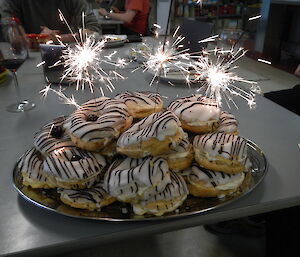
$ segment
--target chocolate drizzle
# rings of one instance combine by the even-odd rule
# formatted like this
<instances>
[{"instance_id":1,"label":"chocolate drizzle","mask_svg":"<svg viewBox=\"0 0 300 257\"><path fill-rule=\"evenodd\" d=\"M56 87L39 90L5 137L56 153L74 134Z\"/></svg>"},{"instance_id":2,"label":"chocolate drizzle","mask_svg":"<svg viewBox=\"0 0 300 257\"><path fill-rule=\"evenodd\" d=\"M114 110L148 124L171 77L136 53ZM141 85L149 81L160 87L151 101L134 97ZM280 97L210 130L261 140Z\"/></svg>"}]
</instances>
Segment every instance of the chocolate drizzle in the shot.
<instances>
[{"instance_id":1,"label":"chocolate drizzle","mask_svg":"<svg viewBox=\"0 0 300 257\"><path fill-rule=\"evenodd\" d=\"M72 180L83 180L92 177L96 176L103 168L106 164L105 159L101 155L96 153L90 152L76 148L69 149L62 149L46 157L44 164L44 170L55 177L65 181ZM76 157L74 160L74 155Z\"/></svg>"},{"instance_id":2,"label":"chocolate drizzle","mask_svg":"<svg viewBox=\"0 0 300 257\"><path fill-rule=\"evenodd\" d=\"M192 167L191 172L188 176L188 179L191 184L196 183L199 181L208 183L205 185L215 187L222 186L226 184L233 183L234 181L238 181L242 182L244 176L243 172L235 174L230 174L218 171L215 171L207 169L196 164L193 164ZM235 185L239 187L239 184Z\"/></svg>"},{"instance_id":3,"label":"chocolate drizzle","mask_svg":"<svg viewBox=\"0 0 300 257\"><path fill-rule=\"evenodd\" d=\"M175 135L180 127L180 123L177 117L170 111L164 111L155 113L143 119L139 122L135 124L120 136L117 143L121 147L133 144L136 144L142 141L147 140L151 138L156 138L163 137L164 133L170 135Z\"/></svg>"},{"instance_id":4,"label":"chocolate drizzle","mask_svg":"<svg viewBox=\"0 0 300 257\"><path fill-rule=\"evenodd\" d=\"M70 134L74 135L82 140L86 142L92 142L100 139L106 139L111 140L119 136L120 131L124 128L127 120L129 116L126 105L120 101L104 97L100 97L89 101L84 104L70 116L65 126L68 130ZM92 120L88 118L98 116L97 121L94 117Z\"/></svg>"},{"instance_id":5,"label":"chocolate drizzle","mask_svg":"<svg viewBox=\"0 0 300 257\"><path fill-rule=\"evenodd\" d=\"M135 104L150 105L148 106L153 107L156 105L162 105L163 103L161 97L159 93L149 92L131 92L127 91L123 93L116 96L115 99L119 99L124 101L125 103L130 102L134 102Z\"/></svg>"},{"instance_id":6,"label":"chocolate drizzle","mask_svg":"<svg viewBox=\"0 0 300 257\"><path fill-rule=\"evenodd\" d=\"M54 152L54 151L63 148L61 147L68 148L76 146L72 143L72 142L70 138L65 132L63 125L66 120L66 116L62 116L53 120L45 125L35 134L34 139L34 144L37 150L44 154L50 154Z\"/></svg>"},{"instance_id":7,"label":"chocolate drizzle","mask_svg":"<svg viewBox=\"0 0 300 257\"><path fill-rule=\"evenodd\" d=\"M203 135L199 135L194 138L194 142L193 144L195 149L201 149L201 151L206 152L211 155L219 155L231 160L240 160L245 159L246 154L247 140L246 140L239 136L231 134L227 134L220 132L215 133Z\"/></svg>"},{"instance_id":8,"label":"chocolate drizzle","mask_svg":"<svg viewBox=\"0 0 300 257\"><path fill-rule=\"evenodd\" d=\"M104 187L107 192L121 200L134 198L141 194L146 190L153 187L157 186L158 183L162 183L164 188L170 180L168 167L167 163L164 159L157 157L149 157L147 158L139 159L127 158L123 159L119 159L113 162L107 171L105 175L104 182Z\"/></svg>"}]
</instances>

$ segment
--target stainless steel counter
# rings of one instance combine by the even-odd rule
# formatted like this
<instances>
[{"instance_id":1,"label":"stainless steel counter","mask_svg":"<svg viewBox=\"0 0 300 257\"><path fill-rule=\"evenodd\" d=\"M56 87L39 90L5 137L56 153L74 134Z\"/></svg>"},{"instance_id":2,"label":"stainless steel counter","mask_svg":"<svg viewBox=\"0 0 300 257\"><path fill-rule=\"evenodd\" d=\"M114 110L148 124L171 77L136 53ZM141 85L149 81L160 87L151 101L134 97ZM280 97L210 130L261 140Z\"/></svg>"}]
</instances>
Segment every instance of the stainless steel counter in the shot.
<instances>
[{"instance_id":1,"label":"stainless steel counter","mask_svg":"<svg viewBox=\"0 0 300 257\"><path fill-rule=\"evenodd\" d=\"M37 107L30 112L18 114L6 112L5 107L16 100L16 91L11 80L0 85L0 212L0 255L13 255L44 256L48 254L98 245L109 242L173 230L266 212L300 204L300 153L298 144L300 143L300 118L296 115L262 97L257 97L257 109L249 110L246 104L238 100L239 110L234 109L230 110L237 116L240 123L240 134L257 143L265 153L269 163L269 170L264 180L252 193L225 207L199 215L169 221L122 223L92 221L70 218L43 210L28 203L18 196L12 185L12 172L17 159L29 148L33 145L33 135L43 124L53 118L63 114L68 114L73 111L73 107L63 105L56 95L50 92L47 98L43 100L39 92L45 85L42 68L35 68L40 61L40 53L31 53L31 58L25 62L19 71L19 79L22 97L35 101ZM150 74L139 72L131 73L132 69L128 68L121 72L129 79L115 83L116 89L112 94L106 91L107 96L114 95L125 90L156 90L156 86L149 88ZM158 87L159 92L163 95L168 97L166 104L176 97L193 94L194 89L188 89L185 85L173 87L166 83L162 83ZM97 96L85 91L75 91L74 86L65 89L67 96L73 94L80 103ZM120 53L125 53L126 47L118 49Z\"/></svg>"}]
</instances>

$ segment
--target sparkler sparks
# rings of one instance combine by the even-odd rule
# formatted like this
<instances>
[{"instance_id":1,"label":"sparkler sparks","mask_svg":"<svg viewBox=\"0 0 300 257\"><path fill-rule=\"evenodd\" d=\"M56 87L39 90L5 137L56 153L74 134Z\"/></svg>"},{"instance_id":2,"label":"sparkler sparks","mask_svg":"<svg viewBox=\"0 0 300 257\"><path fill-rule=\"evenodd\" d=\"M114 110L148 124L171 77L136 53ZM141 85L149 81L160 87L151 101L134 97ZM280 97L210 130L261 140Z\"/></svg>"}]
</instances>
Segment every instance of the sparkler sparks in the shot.
<instances>
[{"instance_id":1,"label":"sparkler sparks","mask_svg":"<svg viewBox=\"0 0 300 257\"><path fill-rule=\"evenodd\" d=\"M272 63L269 61L262 59L258 58L260 59L257 59L257 61L271 65Z\"/></svg>"},{"instance_id":2,"label":"sparkler sparks","mask_svg":"<svg viewBox=\"0 0 300 257\"><path fill-rule=\"evenodd\" d=\"M83 91L87 86L93 94L98 85L99 86L99 90L102 95L104 95L104 91L102 87L103 86L111 92L115 89L111 80L122 79L126 79L115 70L118 68L124 68L127 64L124 59L118 58L115 62L112 58L116 52L110 55L103 56L103 49L108 41L108 38L97 39L94 34L88 34L84 27L84 13L82 13L82 20L83 28L79 30L78 34L74 33L60 10L58 10L60 19L63 22L67 25L76 43L75 46L67 45L61 41L61 39L58 35L57 40L65 48L62 52L62 58L49 68L61 65L65 68L60 81L66 80L76 83L76 90L82 89ZM42 65L44 63L40 63L38 66ZM111 69L112 65L115 69Z\"/></svg>"},{"instance_id":3,"label":"sparkler sparks","mask_svg":"<svg viewBox=\"0 0 300 257\"><path fill-rule=\"evenodd\" d=\"M188 82L188 75L189 71L188 70L190 59L190 54L188 53L188 49L179 50L181 46L180 44L184 39L184 37L180 36L177 37L176 35L179 29L179 26L175 31L172 37L173 41L174 42L166 41L163 43L159 42L155 47L154 45L152 51L141 51L139 52L143 57L146 61L144 62L142 67L144 71L150 70L154 75L150 83L150 87L152 85L156 78L163 76L166 77L169 72L172 71L180 72L186 77ZM146 48L151 49L147 45Z\"/></svg>"},{"instance_id":4,"label":"sparkler sparks","mask_svg":"<svg viewBox=\"0 0 300 257\"><path fill-rule=\"evenodd\" d=\"M202 57L196 62L194 67L197 75L195 75L195 81L202 83L202 86L197 90L203 92L206 96L215 100L220 107L224 99L229 106L229 102L233 103L237 107L233 99L233 96L238 96L247 101L250 108L254 108L256 104L255 99L255 94L260 93L260 89L257 85L257 82L246 80L236 75L232 70L236 69L238 67L233 65L235 62L245 55L246 51L241 48L236 51L232 49L229 51L224 51L217 49L209 53L213 55L217 59L213 61L211 55L206 56ZM249 89L240 85L236 85L236 82L241 82L250 85Z\"/></svg>"},{"instance_id":5,"label":"sparkler sparks","mask_svg":"<svg viewBox=\"0 0 300 257\"><path fill-rule=\"evenodd\" d=\"M51 91L58 95L58 97L62 100L64 104L71 105L78 109L80 106L76 101L73 95L69 98L60 90L58 91L51 88L51 84L48 84L45 88L40 91L40 92L44 98L46 98L49 92L50 91Z\"/></svg>"}]
</instances>

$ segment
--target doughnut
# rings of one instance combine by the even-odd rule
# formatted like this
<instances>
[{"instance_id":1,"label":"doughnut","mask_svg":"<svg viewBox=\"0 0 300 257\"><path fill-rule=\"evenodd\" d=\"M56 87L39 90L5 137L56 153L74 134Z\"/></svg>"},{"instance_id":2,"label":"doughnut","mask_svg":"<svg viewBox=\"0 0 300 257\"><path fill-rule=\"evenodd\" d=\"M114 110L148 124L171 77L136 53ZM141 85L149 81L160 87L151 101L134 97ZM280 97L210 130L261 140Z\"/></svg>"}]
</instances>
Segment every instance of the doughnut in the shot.
<instances>
[{"instance_id":1,"label":"doughnut","mask_svg":"<svg viewBox=\"0 0 300 257\"><path fill-rule=\"evenodd\" d=\"M65 116L60 116L43 126L39 131L35 133L34 138L34 145L36 149L44 155L51 154L52 152L62 148L62 147L66 148L75 146L68 135L65 131L63 125L67 117Z\"/></svg>"},{"instance_id":2,"label":"doughnut","mask_svg":"<svg viewBox=\"0 0 300 257\"><path fill-rule=\"evenodd\" d=\"M202 167L196 164L192 164L191 173L187 176L188 184L188 188L191 195L198 197L217 197L221 198L232 193L236 192L244 180L245 176L244 171L236 174L229 174L222 172L209 170Z\"/></svg>"},{"instance_id":3,"label":"doughnut","mask_svg":"<svg viewBox=\"0 0 300 257\"><path fill-rule=\"evenodd\" d=\"M182 139L183 135L183 131L180 126L180 122L176 116L176 115L169 111L160 111L162 112L154 113L147 117L136 123L120 136L117 142L117 151L130 157L135 158L140 158L148 156L156 156L169 151L172 144L176 144Z\"/></svg>"},{"instance_id":4,"label":"doughnut","mask_svg":"<svg viewBox=\"0 0 300 257\"><path fill-rule=\"evenodd\" d=\"M98 151L103 148L130 126L132 122L132 118L129 114L126 106L123 102L105 97L101 97L89 101L84 104L73 113L65 124L65 127L75 145L80 148L91 151Z\"/></svg>"},{"instance_id":5,"label":"doughnut","mask_svg":"<svg viewBox=\"0 0 300 257\"><path fill-rule=\"evenodd\" d=\"M123 93L116 96L115 99L119 100L124 101L128 109L129 114L135 118L143 118L155 112L158 112L162 110L163 106L163 102L159 93L149 92L129 92L127 91Z\"/></svg>"},{"instance_id":6,"label":"doughnut","mask_svg":"<svg viewBox=\"0 0 300 257\"><path fill-rule=\"evenodd\" d=\"M205 168L210 169L216 171L222 171L226 173L233 174L245 171L245 166L247 158L247 140L237 135L224 133L220 132L210 134L202 135L197 135L194 139L193 144L195 155L195 159L199 165Z\"/></svg>"},{"instance_id":7,"label":"doughnut","mask_svg":"<svg viewBox=\"0 0 300 257\"><path fill-rule=\"evenodd\" d=\"M28 149L22 157L18 165L18 169L19 169L22 175L22 181L23 185L27 186L31 186L33 188L44 188L46 189L51 188L55 188L56 186L55 179L50 175L44 172L43 167L43 162L44 158L39 151L38 151L34 148Z\"/></svg>"},{"instance_id":8,"label":"doughnut","mask_svg":"<svg viewBox=\"0 0 300 257\"><path fill-rule=\"evenodd\" d=\"M237 130L238 125L238 121L236 120L235 116L225 111L222 111L220 117L220 121L219 125L216 130L218 132L230 133L234 134L238 134L238 128Z\"/></svg>"},{"instance_id":9,"label":"doughnut","mask_svg":"<svg viewBox=\"0 0 300 257\"><path fill-rule=\"evenodd\" d=\"M142 199L136 203L132 203L134 213L138 215L142 215L146 213L155 215L160 216L167 212L171 212L178 208L184 201L188 195L188 191L186 183L182 177L174 172L170 172L170 176L171 180L165 187L163 191L157 191L155 187L144 194Z\"/></svg>"},{"instance_id":10,"label":"doughnut","mask_svg":"<svg viewBox=\"0 0 300 257\"><path fill-rule=\"evenodd\" d=\"M170 184L170 179L169 170L167 162L163 158L157 157L148 157L141 159L135 159L127 157L128 158L118 159L113 162L105 174L104 179L104 189L112 196L116 197L119 201L126 202L134 202L138 200L148 190L149 190L155 186L158 191L162 191L169 182Z\"/></svg>"},{"instance_id":11,"label":"doughnut","mask_svg":"<svg viewBox=\"0 0 300 257\"><path fill-rule=\"evenodd\" d=\"M101 207L106 206L114 202L116 199L108 194L103 188L103 184L99 182L92 187L93 188L75 190L73 189L58 189L58 193L60 194L60 200L67 205L71 206L72 207L82 209L86 209L92 211L101 209Z\"/></svg>"},{"instance_id":12,"label":"doughnut","mask_svg":"<svg viewBox=\"0 0 300 257\"><path fill-rule=\"evenodd\" d=\"M179 171L187 169L191 164L194 158L193 147L188 138L188 136L185 132L183 139L177 144L171 146L171 150L167 153L166 154L161 156L167 160L169 167L170 170L175 171Z\"/></svg>"},{"instance_id":13,"label":"doughnut","mask_svg":"<svg viewBox=\"0 0 300 257\"><path fill-rule=\"evenodd\" d=\"M218 126L221 111L216 102L209 98L205 97L201 95L194 95L187 97L183 97L173 101L168 107L168 109L174 112L180 120L182 124L183 129L196 133L206 133L213 132Z\"/></svg>"},{"instance_id":14,"label":"doughnut","mask_svg":"<svg viewBox=\"0 0 300 257\"><path fill-rule=\"evenodd\" d=\"M70 189L80 189L93 186L91 185L96 181L97 177L102 171L106 163L105 159L99 154L94 152L90 152L77 148L73 148L67 149L62 148L56 151L52 154L47 156L44 161L44 171L54 177L58 188L59 187Z\"/></svg>"}]
</instances>

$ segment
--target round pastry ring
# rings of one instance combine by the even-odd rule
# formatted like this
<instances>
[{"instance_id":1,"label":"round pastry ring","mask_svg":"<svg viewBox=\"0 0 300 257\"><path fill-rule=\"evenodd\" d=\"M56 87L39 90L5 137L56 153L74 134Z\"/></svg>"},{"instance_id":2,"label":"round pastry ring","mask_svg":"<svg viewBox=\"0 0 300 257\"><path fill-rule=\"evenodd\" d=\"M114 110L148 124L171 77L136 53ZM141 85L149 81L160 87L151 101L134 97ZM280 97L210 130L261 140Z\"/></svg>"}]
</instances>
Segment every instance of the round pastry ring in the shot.
<instances>
[{"instance_id":1,"label":"round pastry ring","mask_svg":"<svg viewBox=\"0 0 300 257\"><path fill-rule=\"evenodd\" d=\"M252 163L252 167L247 176L250 181L249 187L243 189L240 193L225 197L221 199L215 198L209 198L203 199L194 197L189 195L187 199L178 209L171 213L167 213L162 216L157 217L152 215L137 216L131 213L129 206L123 203L115 203L103 208L100 212L76 209L65 205L60 201L55 192L55 189L50 190L32 189L22 185L22 176L20 171L18 168L18 161L15 166L13 172L13 184L18 193L26 200L39 207L56 213L71 217L84 219L101 220L118 222L125 221L129 222L142 221L161 220L179 218L199 214L228 205L246 195L252 191L263 181L268 169L268 163L264 153L254 142L248 140L248 155ZM47 201L43 200L47 197Z\"/></svg>"}]
</instances>

